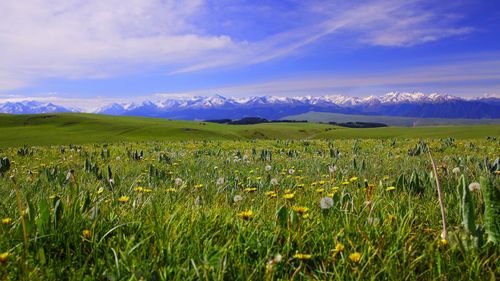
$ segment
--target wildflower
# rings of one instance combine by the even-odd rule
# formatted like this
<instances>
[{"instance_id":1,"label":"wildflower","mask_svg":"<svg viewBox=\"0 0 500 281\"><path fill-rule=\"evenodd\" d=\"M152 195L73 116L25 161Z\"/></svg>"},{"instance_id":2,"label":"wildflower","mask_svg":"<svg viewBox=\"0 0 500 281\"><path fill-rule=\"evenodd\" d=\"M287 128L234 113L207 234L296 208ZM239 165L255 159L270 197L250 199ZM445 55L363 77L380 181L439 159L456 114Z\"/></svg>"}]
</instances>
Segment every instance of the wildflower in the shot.
<instances>
[{"instance_id":1,"label":"wildflower","mask_svg":"<svg viewBox=\"0 0 500 281\"><path fill-rule=\"evenodd\" d=\"M313 255L309 254L296 253L293 257L294 259L298 259L303 261L304 260L308 260L312 258L312 256Z\"/></svg>"},{"instance_id":2,"label":"wildflower","mask_svg":"<svg viewBox=\"0 0 500 281\"><path fill-rule=\"evenodd\" d=\"M477 182L472 182L469 186L469 190L473 192L475 192L479 190L480 190L480 184Z\"/></svg>"},{"instance_id":3,"label":"wildflower","mask_svg":"<svg viewBox=\"0 0 500 281\"><path fill-rule=\"evenodd\" d=\"M8 252L3 252L5 253L0 253L0 263L6 263L10 255L10 253Z\"/></svg>"},{"instance_id":4,"label":"wildflower","mask_svg":"<svg viewBox=\"0 0 500 281\"><path fill-rule=\"evenodd\" d=\"M276 178L272 178L270 181L271 185L278 185L278 180Z\"/></svg>"},{"instance_id":5,"label":"wildflower","mask_svg":"<svg viewBox=\"0 0 500 281\"><path fill-rule=\"evenodd\" d=\"M334 203L332 198L328 197L322 197L320 201L320 205L321 209L328 209L332 208Z\"/></svg>"},{"instance_id":6,"label":"wildflower","mask_svg":"<svg viewBox=\"0 0 500 281\"><path fill-rule=\"evenodd\" d=\"M278 196L277 195L276 192L272 191L268 191L268 192L263 193L270 198L274 198Z\"/></svg>"},{"instance_id":7,"label":"wildflower","mask_svg":"<svg viewBox=\"0 0 500 281\"><path fill-rule=\"evenodd\" d=\"M294 174L295 170L292 168L288 170L289 175L290 174Z\"/></svg>"},{"instance_id":8,"label":"wildflower","mask_svg":"<svg viewBox=\"0 0 500 281\"><path fill-rule=\"evenodd\" d=\"M351 183L349 181L346 181L342 182L342 185L348 185Z\"/></svg>"},{"instance_id":9,"label":"wildflower","mask_svg":"<svg viewBox=\"0 0 500 281\"><path fill-rule=\"evenodd\" d=\"M305 185L302 183L298 184L295 186L298 188L303 188Z\"/></svg>"},{"instance_id":10,"label":"wildflower","mask_svg":"<svg viewBox=\"0 0 500 281\"><path fill-rule=\"evenodd\" d=\"M384 221L387 223L394 222L392 221L396 220L396 216L391 214L387 216Z\"/></svg>"},{"instance_id":11,"label":"wildflower","mask_svg":"<svg viewBox=\"0 0 500 281\"><path fill-rule=\"evenodd\" d=\"M321 185L323 185L327 182L324 180L320 180L319 183Z\"/></svg>"},{"instance_id":12,"label":"wildflower","mask_svg":"<svg viewBox=\"0 0 500 281\"><path fill-rule=\"evenodd\" d=\"M352 177L348 180L351 182L354 182L358 180L358 178L356 177Z\"/></svg>"},{"instance_id":13,"label":"wildflower","mask_svg":"<svg viewBox=\"0 0 500 281\"><path fill-rule=\"evenodd\" d=\"M7 225L11 223L12 219L10 218L3 218L2 220L2 224L5 225Z\"/></svg>"},{"instance_id":14,"label":"wildflower","mask_svg":"<svg viewBox=\"0 0 500 281\"><path fill-rule=\"evenodd\" d=\"M283 197L285 199L286 199L290 200L294 198L294 193L286 193L288 194L284 194Z\"/></svg>"},{"instance_id":15,"label":"wildflower","mask_svg":"<svg viewBox=\"0 0 500 281\"><path fill-rule=\"evenodd\" d=\"M448 245L448 241L445 239L440 239L438 242L439 246L444 247L446 247Z\"/></svg>"},{"instance_id":16,"label":"wildflower","mask_svg":"<svg viewBox=\"0 0 500 281\"><path fill-rule=\"evenodd\" d=\"M196 184L194 187L198 189L202 188L204 185L202 184Z\"/></svg>"},{"instance_id":17,"label":"wildflower","mask_svg":"<svg viewBox=\"0 0 500 281\"><path fill-rule=\"evenodd\" d=\"M343 252L345 250L345 246L341 243L337 243L335 247L335 250L333 250L337 253Z\"/></svg>"},{"instance_id":18,"label":"wildflower","mask_svg":"<svg viewBox=\"0 0 500 281\"><path fill-rule=\"evenodd\" d=\"M104 192L104 188L102 187L100 187L97 192L97 194L102 194Z\"/></svg>"},{"instance_id":19,"label":"wildflower","mask_svg":"<svg viewBox=\"0 0 500 281\"><path fill-rule=\"evenodd\" d=\"M395 187L394 186L390 186L386 188L386 191L391 191L395 190Z\"/></svg>"},{"instance_id":20,"label":"wildflower","mask_svg":"<svg viewBox=\"0 0 500 281\"><path fill-rule=\"evenodd\" d=\"M384 182L385 181L389 180L389 176L387 175L386 174L383 178Z\"/></svg>"},{"instance_id":21,"label":"wildflower","mask_svg":"<svg viewBox=\"0 0 500 281\"><path fill-rule=\"evenodd\" d=\"M90 239L91 235L91 231L88 229L84 229L82 232L82 236L86 239Z\"/></svg>"},{"instance_id":22,"label":"wildflower","mask_svg":"<svg viewBox=\"0 0 500 281\"><path fill-rule=\"evenodd\" d=\"M349 255L349 260L354 263L358 263L361 259L361 253L357 252L355 252Z\"/></svg>"},{"instance_id":23,"label":"wildflower","mask_svg":"<svg viewBox=\"0 0 500 281\"><path fill-rule=\"evenodd\" d=\"M233 199L234 202L237 203L243 200L243 197L240 195L235 195Z\"/></svg>"},{"instance_id":24,"label":"wildflower","mask_svg":"<svg viewBox=\"0 0 500 281\"><path fill-rule=\"evenodd\" d=\"M223 185L224 183L224 178L220 177L222 178L218 178L216 182L217 185Z\"/></svg>"},{"instance_id":25,"label":"wildflower","mask_svg":"<svg viewBox=\"0 0 500 281\"><path fill-rule=\"evenodd\" d=\"M294 206L293 205L292 210L301 215L303 215L307 213L309 209L309 208L302 206Z\"/></svg>"},{"instance_id":26,"label":"wildflower","mask_svg":"<svg viewBox=\"0 0 500 281\"><path fill-rule=\"evenodd\" d=\"M452 169L452 172L455 174L459 174L460 172L460 168L458 167L456 167Z\"/></svg>"},{"instance_id":27,"label":"wildflower","mask_svg":"<svg viewBox=\"0 0 500 281\"><path fill-rule=\"evenodd\" d=\"M316 193L317 192L321 194L326 190L323 188L318 188L320 189L316 189Z\"/></svg>"},{"instance_id":28,"label":"wildflower","mask_svg":"<svg viewBox=\"0 0 500 281\"><path fill-rule=\"evenodd\" d=\"M253 216L253 212L252 210L249 210L241 212L237 215L244 220L249 220Z\"/></svg>"},{"instance_id":29,"label":"wildflower","mask_svg":"<svg viewBox=\"0 0 500 281\"><path fill-rule=\"evenodd\" d=\"M249 193L254 192L258 189L256 188L245 188L243 191Z\"/></svg>"},{"instance_id":30,"label":"wildflower","mask_svg":"<svg viewBox=\"0 0 500 281\"><path fill-rule=\"evenodd\" d=\"M176 189L174 188L166 188L166 190L165 191L170 193L171 192L176 192Z\"/></svg>"},{"instance_id":31,"label":"wildflower","mask_svg":"<svg viewBox=\"0 0 500 281\"><path fill-rule=\"evenodd\" d=\"M330 173L334 173L337 169L336 165L330 166L332 165L328 166L328 169Z\"/></svg>"},{"instance_id":32,"label":"wildflower","mask_svg":"<svg viewBox=\"0 0 500 281\"><path fill-rule=\"evenodd\" d=\"M143 190L143 188L141 187L138 187L134 188L134 191L138 192L142 192Z\"/></svg>"},{"instance_id":33,"label":"wildflower","mask_svg":"<svg viewBox=\"0 0 500 281\"><path fill-rule=\"evenodd\" d=\"M265 171L269 171L273 168L269 165L266 165L265 167Z\"/></svg>"},{"instance_id":34,"label":"wildflower","mask_svg":"<svg viewBox=\"0 0 500 281\"><path fill-rule=\"evenodd\" d=\"M124 203L128 202L129 198L128 196L122 196L118 198L118 202L123 203Z\"/></svg>"},{"instance_id":35,"label":"wildflower","mask_svg":"<svg viewBox=\"0 0 500 281\"><path fill-rule=\"evenodd\" d=\"M180 178L176 178L175 181L175 185L178 186L182 185L183 184L183 180Z\"/></svg>"},{"instance_id":36,"label":"wildflower","mask_svg":"<svg viewBox=\"0 0 500 281\"><path fill-rule=\"evenodd\" d=\"M153 190L149 188L143 188L143 192L146 193L152 192Z\"/></svg>"}]
</instances>

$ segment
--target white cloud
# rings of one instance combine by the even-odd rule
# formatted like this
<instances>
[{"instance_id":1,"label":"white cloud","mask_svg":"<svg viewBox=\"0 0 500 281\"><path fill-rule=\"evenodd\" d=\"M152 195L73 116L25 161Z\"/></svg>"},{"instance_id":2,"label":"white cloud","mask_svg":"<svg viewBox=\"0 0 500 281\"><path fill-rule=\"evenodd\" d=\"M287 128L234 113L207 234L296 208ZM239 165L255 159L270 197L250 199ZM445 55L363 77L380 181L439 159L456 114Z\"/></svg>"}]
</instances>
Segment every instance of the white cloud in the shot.
<instances>
[{"instance_id":1,"label":"white cloud","mask_svg":"<svg viewBox=\"0 0 500 281\"><path fill-rule=\"evenodd\" d=\"M293 54L305 46L311 44L328 35L352 33L355 41L370 45L403 46L418 44L472 31L467 27L455 27L453 21L428 8L424 9L418 5L422 1L397 1L391 0L358 2L339 5L334 2L305 2L292 20L299 21L308 19L305 26L290 25L279 32L251 40L242 39L236 40L230 36L204 26L199 15L209 9L204 0L86 0L33 0L29 1L0 1L0 90L16 89L46 78L88 79L110 77L133 73L143 73L162 67L171 73L188 72L209 68L260 63Z\"/></svg>"}]
</instances>

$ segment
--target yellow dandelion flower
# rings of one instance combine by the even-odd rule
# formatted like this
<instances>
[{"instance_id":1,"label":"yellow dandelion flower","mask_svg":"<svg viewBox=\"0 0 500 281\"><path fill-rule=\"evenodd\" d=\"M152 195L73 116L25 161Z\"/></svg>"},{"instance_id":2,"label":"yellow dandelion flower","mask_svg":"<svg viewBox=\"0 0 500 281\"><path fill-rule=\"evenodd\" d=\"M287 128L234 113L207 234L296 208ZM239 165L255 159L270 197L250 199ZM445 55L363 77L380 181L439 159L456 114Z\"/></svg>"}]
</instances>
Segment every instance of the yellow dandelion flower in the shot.
<instances>
[{"instance_id":1,"label":"yellow dandelion flower","mask_svg":"<svg viewBox=\"0 0 500 281\"><path fill-rule=\"evenodd\" d=\"M8 252L3 252L5 253L0 253L0 263L6 263L10 255L10 253Z\"/></svg>"},{"instance_id":2,"label":"yellow dandelion flower","mask_svg":"<svg viewBox=\"0 0 500 281\"><path fill-rule=\"evenodd\" d=\"M293 199L295 194L293 193L286 193L288 194L284 194L282 197L285 199L286 199L290 200Z\"/></svg>"},{"instance_id":3,"label":"yellow dandelion flower","mask_svg":"<svg viewBox=\"0 0 500 281\"><path fill-rule=\"evenodd\" d=\"M84 229L82 232L82 236L86 239L90 239L91 235L91 231L88 229Z\"/></svg>"},{"instance_id":4,"label":"yellow dandelion flower","mask_svg":"<svg viewBox=\"0 0 500 281\"><path fill-rule=\"evenodd\" d=\"M269 197L269 198L273 198L277 197L277 196L276 192L272 191L267 191L269 192L265 192L265 195Z\"/></svg>"},{"instance_id":5,"label":"yellow dandelion flower","mask_svg":"<svg viewBox=\"0 0 500 281\"><path fill-rule=\"evenodd\" d=\"M245 220L249 220L253 215L253 211L252 210L248 210L246 211L241 212L237 215L241 218Z\"/></svg>"},{"instance_id":6,"label":"yellow dandelion flower","mask_svg":"<svg viewBox=\"0 0 500 281\"><path fill-rule=\"evenodd\" d=\"M386 191L392 191L396 189L394 186L390 186L386 188Z\"/></svg>"},{"instance_id":7,"label":"yellow dandelion flower","mask_svg":"<svg viewBox=\"0 0 500 281\"><path fill-rule=\"evenodd\" d=\"M143 190L143 187L138 187L134 188L134 191L139 192L143 192L144 188Z\"/></svg>"},{"instance_id":8,"label":"yellow dandelion flower","mask_svg":"<svg viewBox=\"0 0 500 281\"><path fill-rule=\"evenodd\" d=\"M104 188L102 187L101 187L97 190L97 194L102 194L104 192Z\"/></svg>"},{"instance_id":9,"label":"yellow dandelion flower","mask_svg":"<svg viewBox=\"0 0 500 281\"><path fill-rule=\"evenodd\" d=\"M389 176L387 175L386 174L383 178L384 182L385 181L389 180Z\"/></svg>"},{"instance_id":10,"label":"yellow dandelion flower","mask_svg":"<svg viewBox=\"0 0 500 281\"><path fill-rule=\"evenodd\" d=\"M348 180L351 182L354 182L358 180L358 177L352 177Z\"/></svg>"},{"instance_id":11,"label":"yellow dandelion flower","mask_svg":"<svg viewBox=\"0 0 500 281\"><path fill-rule=\"evenodd\" d=\"M305 185L302 183L298 184L295 186L298 188L303 188Z\"/></svg>"},{"instance_id":12,"label":"yellow dandelion flower","mask_svg":"<svg viewBox=\"0 0 500 281\"><path fill-rule=\"evenodd\" d=\"M194 187L198 189L202 188L204 185L202 184L196 184Z\"/></svg>"},{"instance_id":13,"label":"yellow dandelion flower","mask_svg":"<svg viewBox=\"0 0 500 281\"><path fill-rule=\"evenodd\" d=\"M357 252L355 252L349 255L349 260L354 263L358 263L361 259L361 253Z\"/></svg>"},{"instance_id":14,"label":"yellow dandelion flower","mask_svg":"<svg viewBox=\"0 0 500 281\"><path fill-rule=\"evenodd\" d=\"M346 181L342 182L342 185L348 185L351 183L349 181Z\"/></svg>"},{"instance_id":15,"label":"yellow dandelion flower","mask_svg":"<svg viewBox=\"0 0 500 281\"><path fill-rule=\"evenodd\" d=\"M118 198L118 202L123 203L124 203L128 202L129 198L128 196L122 196Z\"/></svg>"},{"instance_id":16,"label":"yellow dandelion flower","mask_svg":"<svg viewBox=\"0 0 500 281\"><path fill-rule=\"evenodd\" d=\"M290 194L294 192L290 189L287 189L283 192L286 194Z\"/></svg>"},{"instance_id":17,"label":"yellow dandelion flower","mask_svg":"<svg viewBox=\"0 0 500 281\"><path fill-rule=\"evenodd\" d=\"M242 191L249 193L254 192L258 189L257 188L251 187L247 188L246 188Z\"/></svg>"},{"instance_id":18,"label":"yellow dandelion flower","mask_svg":"<svg viewBox=\"0 0 500 281\"><path fill-rule=\"evenodd\" d=\"M310 254L296 253L293 257L294 259L303 260L301 261L306 260L310 260L312 257L312 255Z\"/></svg>"},{"instance_id":19,"label":"yellow dandelion flower","mask_svg":"<svg viewBox=\"0 0 500 281\"><path fill-rule=\"evenodd\" d=\"M324 188L323 188L316 189L316 192L321 194L326 190Z\"/></svg>"},{"instance_id":20,"label":"yellow dandelion flower","mask_svg":"<svg viewBox=\"0 0 500 281\"><path fill-rule=\"evenodd\" d=\"M323 185L327 182L324 180L323 180L319 181L320 186L321 185Z\"/></svg>"},{"instance_id":21,"label":"yellow dandelion flower","mask_svg":"<svg viewBox=\"0 0 500 281\"><path fill-rule=\"evenodd\" d=\"M153 191L152 189L148 188L143 188L143 192L145 193L149 193Z\"/></svg>"},{"instance_id":22,"label":"yellow dandelion flower","mask_svg":"<svg viewBox=\"0 0 500 281\"><path fill-rule=\"evenodd\" d=\"M2 220L2 224L5 225L7 225L11 223L12 219L10 218L3 218Z\"/></svg>"},{"instance_id":23,"label":"yellow dandelion flower","mask_svg":"<svg viewBox=\"0 0 500 281\"><path fill-rule=\"evenodd\" d=\"M335 247L335 250L333 250L337 253L343 252L345 249L345 248L344 244L340 243L337 243Z\"/></svg>"},{"instance_id":24,"label":"yellow dandelion flower","mask_svg":"<svg viewBox=\"0 0 500 281\"><path fill-rule=\"evenodd\" d=\"M292 210L301 215L303 215L307 213L309 209L308 207L300 206L294 206L293 205Z\"/></svg>"},{"instance_id":25,"label":"yellow dandelion flower","mask_svg":"<svg viewBox=\"0 0 500 281\"><path fill-rule=\"evenodd\" d=\"M446 247L448 245L448 241L445 239L441 239L438 241L439 245L439 246L444 247Z\"/></svg>"}]
</instances>

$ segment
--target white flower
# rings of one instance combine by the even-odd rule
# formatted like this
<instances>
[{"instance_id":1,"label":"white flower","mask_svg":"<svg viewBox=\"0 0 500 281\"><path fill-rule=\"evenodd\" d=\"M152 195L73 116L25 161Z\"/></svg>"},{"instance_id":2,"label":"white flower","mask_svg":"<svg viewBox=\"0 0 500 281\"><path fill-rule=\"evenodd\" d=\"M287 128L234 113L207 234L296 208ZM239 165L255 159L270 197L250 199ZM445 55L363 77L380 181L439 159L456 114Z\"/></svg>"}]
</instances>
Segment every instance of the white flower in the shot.
<instances>
[{"instance_id":1,"label":"white flower","mask_svg":"<svg viewBox=\"0 0 500 281\"><path fill-rule=\"evenodd\" d=\"M368 217L368 219L367 219L369 224L375 225L379 223L380 220L378 218Z\"/></svg>"},{"instance_id":2,"label":"white flower","mask_svg":"<svg viewBox=\"0 0 500 281\"><path fill-rule=\"evenodd\" d=\"M272 186L273 185L278 185L278 180L276 178L272 178L270 182Z\"/></svg>"},{"instance_id":3,"label":"white flower","mask_svg":"<svg viewBox=\"0 0 500 281\"><path fill-rule=\"evenodd\" d=\"M295 170L291 168L291 169L288 170L289 175L290 174L292 174L296 171Z\"/></svg>"},{"instance_id":4,"label":"white flower","mask_svg":"<svg viewBox=\"0 0 500 281\"><path fill-rule=\"evenodd\" d=\"M265 171L269 171L273 168L269 165L266 165L265 167Z\"/></svg>"},{"instance_id":5,"label":"white flower","mask_svg":"<svg viewBox=\"0 0 500 281\"><path fill-rule=\"evenodd\" d=\"M320 201L320 205L321 209L328 209L332 208L334 203L332 198L328 197L322 197Z\"/></svg>"},{"instance_id":6,"label":"white flower","mask_svg":"<svg viewBox=\"0 0 500 281\"><path fill-rule=\"evenodd\" d=\"M278 253L278 254L275 255L274 260L273 258L274 263L278 263L282 261L282 255Z\"/></svg>"},{"instance_id":7,"label":"white flower","mask_svg":"<svg viewBox=\"0 0 500 281\"><path fill-rule=\"evenodd\" d=\"M337 169L336 165L330 165L329 164L328 169L330 173L334 173Z\"/></svg>"},{"instance_id":8,"label":"white flower","mask_svg":"<svg viewBox=\"0 0 500 281\"><path fill-rule=\"evenodd\" d=\"M220 177L222 178L217 179L217 180L216 184L219 185L223 185L224 183L224 178Z\"/></svg>"},{"instance_id":9,"label":"white flower","mask_svg":"<svg viewBox=\"0 0 500 281\"><path fill-rule=\"evenodd\" d=\"M456 167L452 169L452 172L455 174L459 174L460 172L460 168L458 167Z\"/></svg>"},{"instance_id":10,"label":"white flower","mask_svg":"<svg viewBox=\"0 0 500 281\"><path fill-rule=\"evenodd\" d=\"M233 199L234 202L237 203L243 200L243 197L240 195L235 195Z\"/></svg>"},{"instance_id":11,"label":"white flower","mask_svg":"<svg viewBox=\"0 0 500 281\"><path fill-rule=\"evenodd\" d=\"M480 190L480 184L477 182L472 182L469 186L469 190L473 192L475 192L479 190Z\"/></svg>"},{"instance_id":12,"label":"white flower","mask_svg":"<svg viewBox=\"0 0 500 281\"><path fill-rule=\"evenodd\" d=\"M177 178L175 180L175 185L178 186L182 185L183 181L181 180L183 179Z\"/></svg>"}]
</instances>

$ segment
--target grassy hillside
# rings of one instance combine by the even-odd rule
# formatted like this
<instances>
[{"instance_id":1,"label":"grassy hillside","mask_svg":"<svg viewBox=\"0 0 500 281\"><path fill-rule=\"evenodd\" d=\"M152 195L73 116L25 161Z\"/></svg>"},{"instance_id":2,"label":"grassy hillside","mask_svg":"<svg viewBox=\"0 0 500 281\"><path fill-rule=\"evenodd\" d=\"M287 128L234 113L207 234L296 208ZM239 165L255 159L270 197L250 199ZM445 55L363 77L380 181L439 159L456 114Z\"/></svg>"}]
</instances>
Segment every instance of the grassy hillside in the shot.
<instances>
[{"instance_id":1,"label":"grassy hillside","mask_svg":"<svg viewBox=\"0 0 500 281\"><path fill-rule=\"evenodd\" d=\"M335 122L339 123L352 122L372 122L383 123L392 126L403 126L407 127L420 126L457 125L473 125L500 124L500 119L456 119L434 118L421 118L405 117L383 116L352 115L335 113L319 112L309 112L303 114L287 116L281 119L286 120L307 120L311 122Z\"/></svg>"},{"instance_id":2,"label":"grassy hillside","mask_svg":"<svg viewBox=\"0 0 500 281\"><path fill-rule=\"evenodd\" d=\"M407 128L394 127L369 129L350 129L323 124L303 123L274 123L251 125L225 125L201 122L185 121L174 121L161 119L134 117L122 117L88 114L41 114L39 115L0 115L0 147L31 145L82 144L80 143L156 140L227 140L250 139L295 139L318 138L379 138L398 137L411 138L432 137L483 138L489 136L500 136L500 125L462 126Z\"/></svg>"}]
</instances>

